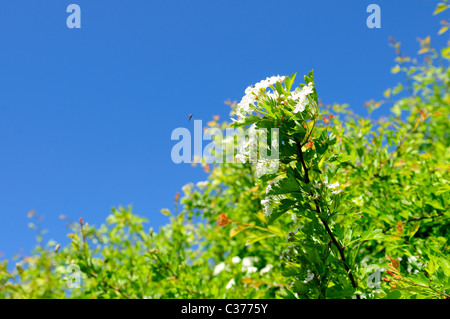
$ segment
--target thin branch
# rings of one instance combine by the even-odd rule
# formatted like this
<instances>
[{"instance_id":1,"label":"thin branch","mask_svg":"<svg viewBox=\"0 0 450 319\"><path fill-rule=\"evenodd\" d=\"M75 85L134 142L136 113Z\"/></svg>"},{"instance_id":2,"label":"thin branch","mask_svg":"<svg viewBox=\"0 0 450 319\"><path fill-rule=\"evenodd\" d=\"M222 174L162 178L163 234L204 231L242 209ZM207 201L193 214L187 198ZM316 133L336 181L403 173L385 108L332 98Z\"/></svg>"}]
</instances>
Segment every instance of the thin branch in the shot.
<instances>
[{"instance_id":1,"label":"thin branch","mask_svg":"<svg viewBox=\"0 0 450 319\"><path fill-rule=\"evenodd\" d=\"M357 290L358 285L346 260L344 252L344 248L341 245L337 240L330 228L326 220L321 217L321 211L317 199L315 199L316 212L325 228L326 232L327 232L338 251L352 285ZM308 184L310 183L309 173L304 160L303 153L300 141L296 138L296 144L298 148L299 156L300 161L304 170L305 178L305 183ZM356 299L360 299L360 295L356 295Z\"/></svg>"}]
</instances>

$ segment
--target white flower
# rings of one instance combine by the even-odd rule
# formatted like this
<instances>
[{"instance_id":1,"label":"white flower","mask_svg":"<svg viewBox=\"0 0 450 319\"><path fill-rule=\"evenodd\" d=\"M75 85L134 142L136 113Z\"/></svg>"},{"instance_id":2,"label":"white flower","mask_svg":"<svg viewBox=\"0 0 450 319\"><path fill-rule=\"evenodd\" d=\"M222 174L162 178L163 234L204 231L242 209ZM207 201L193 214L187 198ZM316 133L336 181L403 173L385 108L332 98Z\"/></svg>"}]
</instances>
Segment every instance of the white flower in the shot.
<instances>
[{"instance_id":1,"label":"white flower","mask_svg":"<svg viewBox=\"0 0 450 319\"><path fill-rule=\"evenodd\" d=\"M303 282L303 283L307 284L306 283L310 281L314 278L314 274L309 270L307 271L307 275Z\"/></svg>"},{"instance_id":2,"label":"white flower","mask_svg":"<svg viewBox=\"0 0 450 319\"><path fill-rule=\"evenodd\" d=\"M247 273L246 273L247 275L258 271L259 270L255 267L251 266L247 268Z\"/></svg>"},{"instance_id":3,"label":"white flower","mask_svg":"<svg viewBox=\"0 0 450 319\"><path fill-rule=\"evenodd\" d=\"M409 263L413 263L417 261L418 260L415 256L411 256L407 258L408 262Z\"/></svg>"},{"instance_id":4,"label":"white flower","mask_svg":"<svg viewBox=\"0 0 450 319\"><path fill-rule=\"evenodd\" d=\"M279 160L275 159L268 160L264 158L260 158L262 159L259 159L255 167L256 171L256 174L258 178L266 174L272 174L277 172L278 170L279 164Z\"/></svg>"},{"instance_id":5,"label":"white flower","mask_svg":"<svg viewBox=\"0 0 450 319\"><path fill-rule=\"evenodd\" d=\"M194 184L193 183L189 183L187 184L182 187L182 191L186 194L189 194L193 188L194 186Z\"/></svg>"},{"instance_id":6,"label":"white flower","mask_svg":"<svg viewBox=\"0 0 450 319\"><path fill-rule=\"evenodd\" d=\"M240 262L241 260L241 258L237 256L236 256L232 258L232 263L235 264Z\"/></svg>"},{"instance_id":7,"label":"white flower","mask_svg":"<svg viewBox=\"0 0 450 319\"><path fill-rule=\"evenodd\" d=\"M269 78L266 79L266 83L270 86L270 85L274 85L276 82L280 82L280 83L284 81L285 80L285 76L281 76L277 75L279 76L273 76Z\"/></svg>"},{"instance_id":8,"label":"white flower","mask_svg":"<svg viewBox=\"0 0 450 319\"><path fill-rule=\"evenodd\" d=\"M272 86L278 82L282 83L285 79L285 76L281 76L277 75L277 76L268 77L264 80L263 80L253 86L259 90L260 88L264 88L264 89L270 86Z\"/></svg>"},{"instance_id":9,"label":"white flower","mask_svg":"<svg viewBox=\"0 0 450 319\"><path fill-rule=\"evenodd\" d=\"M271 144L274 149L278 149L279 145L278 140L274 139Z\"/></svg>"},{"instance_id":10,"label":"white flower","mask_svg":"<svg viewBox=\"0 0 450 319\"><path fill-rule=\"evenodd\" d=\"M223 262L219 263L219 264L215 266L213 273L213 275L217 275L225 269L226 265L224 262Z\"/></svg>"},{"instance_id":11,"label":"white flower","mask_svg":"<svg viewBox=\"0 0 450 319\"><path fill-rule=\"evenodd\" d=\"M293 100L297 101L294 111L294 113L302 112L306 109L305 108L308 103L309 102L307 97L312 93L313 93L313 83L311 82L300 90L292 93L291 96Z\"/></svg>"},{"instance_id":12,"label":"white flower","mask_svg":"<svg viewBox=\"0 0 450 319\"><path fill-rule=\"evenodd\" d=\"M238 106L239 109L246 113L249 113L253 111L255 107L255 100L254 96L250 95L245 95L241 100Z\"/></svg>"},{"instance_id":13,"label":"white flower","mask_svg":"<svg viewBox=\"0 0 450 319\"><path fill-rule=\"evenodd\" d=\"M226 286L226 289L228 289L232 288L235 284L235 280L233 279L231 279Z\"/></svg>"},{"instance_id":14,"label":"white flower","mask_svg":"<svg viewBox=\"0 0 450 319\"><path fill-rule=\"evenodd\" d=\"M258 261L258 257L244 257L242 260L242 270L243 272L247 272L247 274L252 273L257 271L257 267L253 267L253 263Z\"/></svg>"},{"instance_id":15,"label":"white flower","mask_svg":"<svg viewBox=\"0 0 450 319\"><path fill-rule=\"evenodd\" d=\"M267 93L270 97L275 98L279 97L277 92L271 93L265 91L269 86L273 86L276 82L282 82L285 80L285 76L277 76L267 77L266 79L246 88L245 93L241 100L237 106L236 110L237 120L233 119L233 121L239 122L243 122L247 114L250 114L257 109L257 97L260 97L263 93Z\"/></svg>"},{"instance_id":16,"label":"white flower","mask_svg":"<svg viewBox=\"0 0 450 319\"><path fill-rule=\"evenodd\" d=\"M260 274L263 275L264 273L268 273L273 267L273 265L269 264L267 265L262 269L260 270Z\"/></svg>"},{"instance_id":17,"label":"white flower","mask_svg":"<svg viewBox=\"0 0 450 319\"><path fill-rule=\"evenodd\" d=\"M238 153L235 157L236 161L239 163L246 163L247 159L247 156L243 154Z\"/></svg>"},{"instance_id":18,"label":"white flower","mask_svg":"<svg viewBox=\"0 0 450 319\"><path fill-rule=\"evenodd\" d=\"M335 182L337 183L329 184L326 186L329 188L334 189L340 186L339 183L340 182Z\"/></svg>"},{"instance_id":19,"label":"white flower","mask_svg":"<svg viewBox=\"0 0 450 319\"><path fill-rule=\"evenodd\" d=\"M237 155L235 157L236 161L243 163L247 162L247 159L250 158L255 157L257 141L256 126L254 123L248 130L248 133L244 135L240 136Z\"/></svg>"},{"instance_id":20,"label":"white flower","mask_svg":"<svg viewBox=\"0 0 450 319\"><path fill-rule=\"evenodd\" d=\"M295 113L302 112L305 110L306 104L307 106L308 101L305 96L301 96L297 103L293 112Z\"/></svg>"},{"instance_id":21,"label":"white flower","mask_svg":"<svg viewBox=\"0 0 450 319\"><path fill-rule=\"evenodd\" d=\"M209 183L208 181L199 181L196 185L198 188L202 189L206 187Z\"/></svg>"},{"instance_id":22,"label":"white flower","mask_svg":"<svg viewBox=\"0 0 450 319\"><path fill-rule=\"evenodd\" d=\"M309 82L307 86L304 86L302 90L303 90L306 95L312 94L313 92L313 83L311 82Z\"/></svg>"},{"instance_id":23,"label":"white flower","mask_svg":"<svg viewBox=\"0 0 450 319\"><path fill-rule=\"evenodd\" d=\"M246 274L250 274L258 271L259 270L255 267L253 265L254 262L258 261L258 257L244 257L242 260L242 271L248 273Z\"/></svg>"},{"instance_id":24,"label":"white flower","mask_svg":"<svg viewBox=\"0 0 450 319\"><path fill-rule=\"evenodd\" d=\"M272 92L274 93L271 92L267 92L267 96L270 98L275 100L278 99L279 95L277 91Z\"/></svg>"},{"instance_id":25,"label":"white flower","mask_svg":"<svg viewBox=\"0 0 450 319\"><path fill-rule=\"evenodd\" d=\"M271 197L267 197L266 199L261 200L261 204L263 207L263 212L265 216L269 216L271 214L270 201Z\"/></svg>"}]
</instances>

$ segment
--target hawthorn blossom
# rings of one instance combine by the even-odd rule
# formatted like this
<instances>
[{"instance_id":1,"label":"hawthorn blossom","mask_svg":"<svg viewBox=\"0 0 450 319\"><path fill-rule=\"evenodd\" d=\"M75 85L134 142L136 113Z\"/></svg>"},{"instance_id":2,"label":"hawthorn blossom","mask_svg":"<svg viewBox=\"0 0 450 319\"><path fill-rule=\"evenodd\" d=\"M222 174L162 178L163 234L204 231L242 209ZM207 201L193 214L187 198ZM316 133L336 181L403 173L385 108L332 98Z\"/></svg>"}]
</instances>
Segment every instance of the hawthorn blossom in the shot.
<instances>
[{"instance_id":1,"label":"hawthorn blossom","mask_svg":"<svg viewBox=\"0 0 450 319\"><path fill-rule=\"evenodd\" d=\"M278 140L274 139L271 144L272 148L277 149L279 148L279 145Z\"/></svg>"},{"instance_id":2,"label":"hawthorn blossom","mask_svg":"<svg viewBox=\"0 0 450 319\"><path fill-rule=\"evenodd\" d=\"M194 184L193 183L189 183L187 184L182 187L182 191L186 194L189 194L194 187Z\"/></svg>"},{"instance_id":3,"label":"hawthorn blossom","mask_svg":"<svg viewBox=\"0 0 450 319\"><path fill-rule=\"evenodd\" d=\"M258 269L255 267L253 265L254 262L258 261L258 257L244 257L242 261L242 271L248 273L246 274L250 274L256 272Z\"/></svg>"},{"instance_id":4,"label":"hawthorn blossom","mask_svg":"<svg viewBox=\"0 0 450 319\"><path fill-rule=\"evenodd\" d=\"M297 102L294 111L294 113L302 112L304 111L306 106L309 102L307 96L313 93L313 83L311 82L306 86L304 86L301 90L293 92L291 95L292 99Z\"/></svg>"},{"instance_id":5,"label":"hawthorn blossom","mask_svg":"<svg viewBox=\"0 0 450 319\"><path fill-rule=\"evenodd\" d=\"M209 183L208 181L200 181L198 182L197 182L196 186L201 189L205 188Z\"/></svg>"},{"instance_id":6,"label":"hawthorn blossom","mask_svg":"<svg viewBox=\"0 0 450 319\"><path fill-rule=\"evenodd\" d=\"M252 158L255 154L255 150L257 143L256 125L254 124L249 127L248 132L248 139L246 135L241 136L238 147L238 151L236 156L235 157L236 161L240 163L246 163L248 158Z\"/></svg>"},{"instance_id":7,"label":"hawthorn blossom","mask_svg":"<svg viewBox=\"0 0 450 319\"><path fill-rule=\"evenodd\" d=\"M335 182L337 183L328 184L327 187L327 188L334 189L340 186L339 182Z\"/></svg>"},{"instance_id":8,"label":"hawthorn blossom","mask_svg":"<svg viewBox=\"0 0 450 319\"><path fill-rule=\"evenodd\" d=\"M279 163L277 159L272 159L270 160L262 158L263 159L259 159L255 167L256 171L256 174L258 178L266 174L272 174L278 171Z\"/></svg>"},{"instance_id":9,"label":"hawthorn blossom","mask_svg":"<svg viewBox=\"0 0 450 319\"><path fill-rule=\"evenodd\" d=\"M261 204L263 207L263 212L265 216L269 216L271 214L270 201L270 197L267 198L262 200L261 199Z\"/></svg>"},{"instance_id":10,"label":"hawthorn blossom","mask_svg":"<svg viewBox=\"0 0 450 319\"><path fill-rule=\"evenodd\" d=\"M286 77L277 75L278 76L267 77L266 79L246 88L245 94L240 101L237 106L236 114L239 118L237 120L233 119L231 120L238 122L243 122L246 116L256 110L257 106L257 98L261 96L265 92L267 88L274 85L278 82L283 82ZM274 93L270 93L272 97L279 95L275 91Z\"/></svg>"},{"instance_id":11,"label":"hawthorn blossom","mask_svg":"<svg viewBox=\"0 0 450 319\"><path fill-rule=\"evenodd\" d=\"M262 274L267 273L273 268L273 265L269 264L267 265L263 268L260 271L260 275L264 275Z\"/></svg>"},{"instance_id":12,"label":"hawthorn blossom","mask_svg":"<svg viewBox=\"0 0 450 319\"><path fill-rule=\"evenodd\" d=\"M241 260L241 258L237 256L233 257L232 258L232 263L235 264L239 263Z\"/></svg>"},{"instance_id":13,"label":"hawthorn blossom","mask_svg":"<svg viewBox=\"0 0 450 319\"><path fill-rule=\"evenodd\" d=\"M225 269L226 265L224 262L223 262L219 263L219 264L215 266L213 273L213 275L217 275Z\"/></svg>"},{"instance_id":14,"label":"hawthorn blossom","mask_svg":"<svg viewBox=\"0 0 450 319\"><path fill-rule=\"evenodd\" d=\"M233 279L231 279L226 286L226 289L228 289L232 288L235 284L235 280Z\"/></svg>"},{"instance_id":15,"label":"hawthorn blossom","mask_svg":"<svg viewBox=\"0 0 450 319\"><path fill-rule=\"evenodd\" d=\"M307 284L306 283L310 281L314 278L314 274L308 269L307 271L307 275L303 282L303 283Z\"/></svg>"},{"instance_id":16,"label":"hawthorn blossom","mask_svg":"<svg viewBox=\"0 0 450 319\"><path fill-rule=\"evenodd\" d=\"M327 187L328 188L332 189L332 194L336 194L335 195L340 193L344 191L341 189L336 189L340 186L339 182L335 182L337 183L328 184Z\"/></svg>"},{"instance_id":17,"label":"hawthorn blossom","mask_svg":"<svg viewBox=\"0 0 450 319\"><path fill-rule=\"evenodd\" d=\"M277 91L272 92L274 93L271 92L267 92L267 97L268 97L274 100L278 99L280 97Z\"/></svg>"}]
</instances>

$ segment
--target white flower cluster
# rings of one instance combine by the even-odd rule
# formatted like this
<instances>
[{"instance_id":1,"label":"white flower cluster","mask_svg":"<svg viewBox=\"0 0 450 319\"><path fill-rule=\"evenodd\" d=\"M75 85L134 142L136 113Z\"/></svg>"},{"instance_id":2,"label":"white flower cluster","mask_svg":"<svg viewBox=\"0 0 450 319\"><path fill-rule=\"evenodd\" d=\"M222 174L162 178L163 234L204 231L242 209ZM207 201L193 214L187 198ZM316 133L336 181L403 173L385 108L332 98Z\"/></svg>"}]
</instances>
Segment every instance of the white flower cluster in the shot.
<instances>
[{"instance_id":1,"label":"white flower cluster","mask_svg":"<svg viewBox=\"0 0 450 319\"><path fill-rule=\"evenodd\" d=\"M263 207L263 212L265 216L269 218L272 212L272 208L271 206L279 204L281 200L286 198L286 196L282 194L278 195L267 195L273 188L274 186L278 186L278 182L283 178L279 177L278 177L268 182L268 186L266 188L266 195L265 199L261 200L261 204Z\"/></svg>"},{"instance_id":2,"label":"white flower cluster","mask_svg":"<svg viewBox=\"0 0 450 319\"><path fill-rule=\"evenodd\" d=\"M259 161L257 162L255 167L256 171L256 174L258 178L266 174L272 174L276 172L277 172L279 165L279 161L276 159L268 159L262 158L257 160Z\"/></svg>"},{"instance_id":3,"label":"white flower cluster","mask_svg":"<svg viewBox=\"0 0 450 319\"><path fill-rule=\"evenodd\" d=\"M259 260L259 258L255 256L245 257L241 260L242 259L238 256L234 256L231 260L233 265L234 264L242 263L242 266L241 271L247 273L245 274L250 274L258 271L258 268L252 265L255 263ZM217 275L223 271L227 269L229 269L229 267L225 262L221 262L215 266L213 271L213 275ZM261 268L260 274L263 274L269 272L273 266L269 264L267 266L262 269Z\"/></svg>"},{"instance_id":4,"label":"white flower cluster","mask_svg":"<svg viewBox=\"0 0 450 319\"><path fill-rule=\"evenodd\" d=\"M247 136L241 136L240 142L238 148L238 152L235 158L239 163L246 163L248 159L250 159L256 157L257 138L256 125L254 124L249 127L247 135L248 135L248 139Z\"/></svg>"},{"instance_id":5,"label":"white flower cluster","mask_svg":"<svg viewBox=\"0 0 450 319\"><path fill-rule=\"evenodd\" d=\"M270 272L273 267L273 265L269 264L268 263L265 267L260 270L260 275L262 275L266 273Z\"/></svg>"},{"instance_id":6,"label":"white flower cluster","mask_svg":"<svg viewBox=\"0 0 450 319\"><path fill-rule=\"evenodd\" d=\"M258 271L258 267L252 265L260 259L257 256L245 257L241 260L240 256L235 256L231 258L232 264L237 264L242 263L241 271L246 273L248 275L254 273ZM229 267L223 261L215 266L213 271L213 275L217 275ZM274 266L270 264L268 264L259 271L260 275L268 273ZM226 284L226 289L232 288L235 284L235 279L233 278Z\"/></svg>"},{"instance_id":7,"label":"white flower cluster","mask_svg":"<svg viewBox=\"0 0 450 319\"><path fill-rule=\"evenodd\" d=\"M257 157L257 151L258 143L256 125L254 124L249 127L248 132L246 136L242 136L238 147L238 151L235 160L239 163L245 163L248 161L255 161ZM256 174L258 178L266 174L272 174L277 172L279 165L279 159L268 159L263 157L256 160L255 168ZM273 149L278 149L279 145L278 140L274 139L271 144Z\"/></svg>"},{"instance_id":8,"label":"white flower cluster","mask_svg":"<svg viewBox=\"0 0 450 319\"><path fill-rule=\"evenodd\" d=\"M258 257L244 257L242 260L242 271L248 273L246 274L250 274L255 272L258 270L257 268L253 266L253 263L258 261L259 260Z\"/></svg>"},{"instance_id":9,"label":"white flower cluster","mask_svg":"<svg viewBox=\"0 0 450 319\"><path fill-rule=\"evenodd\" d=\"M410 273L417 274L419 271L424 265L424 264L420 262L418 258L414 256L411 256L407 258L407 269L408 273ZM414 271L412 270L415 268L416 268Z\"/></svg>"},{"instance_id":10,"label":"white flower cluster","mask_svg":"<svg viewBox=\"0 0 450 319\"><path fill-rule=\"evenodd\" d=\"M187 184L182 187L182 191L187 195L187 194L191 193L192 189L193 191L194 185L193 183L189 183Z\"/></svg>"},{"instance_id":11,"label":"white flower cluster","mask_svg":"<svg viewBox=\"0 0 450 319\"><path fill-rule=\"evenodd\" d=\"M343 191L342 189L338 189L338 187L341 185L337 182L335 183L326 185L328 186L326 187L332 189L332 193L334 194L338 194L342 192Z\"/></svg>"},{"instance_id":12,"label":"white flower cluster","mask_svg":"<svg viewBox=\"0 0 450 319\"><path fill-rule=\"evenodd\" d=\"M259 82L254 85L248 87L245 91L245 95L237 106L236 115L237 113L238 118L237 122L241 122L245 119L246 115L251 114L256 108L256 99L269 87L274 85L278 82L282 83L285 79L285 76L281 76L277 75L279 76L274 76L266 78L266 79Z\"/></svg>"},{"instance_id":13,"label":"white flower cluster","mask_svg":"<svg viewBox=\"0 0 450 319\"><path fill-rule=\"evenodd\" d=\"M226 286L226 288L227 290L231 288L235 285L235 281L234 278L230 280Z\"/></svg>"},{"instance_id":14,"label":"white flower cluster","mask_svg":"<svg viewBox=\"0 0 450 319\"><path fill-rule=\"evenodd\" d=\"M209 183L208 181L201 181L197 182L196 186L200 189L203 189L207 187Z\"/></svg>"},{"instance_id":15,"label":"white flower cluster","mask_svg":"<svg viewBox=\"0 0 450 319\"><path fill-rule=\"evenodd\" d=\"M213 271L213 275L217 275L222 272L226 268L226 264L224 262L220 262L222 263L217 264L214 269Z\"/></svg>"},{"instance_id":16,"label":"white flower cluster","mask_svg":"<svg viewBox=\"0 0 450 319\"><path fill-rule=\"evenodd\" d=\"M305 284L310 281L314 278L314 274L311 272L312 271L308 269L307 271L307 275L303 282Z\"/></svg>"},{"instance_id":17,"label":"white flower cluster","mask_svg":"<svg viewBox=\"0 0 450 319\"><path fill-rule=\"evenodd\" d=\"M306 109L305 108L308 103L308 95L312 94L313 92L313 83L311 82L300 90L296 91L291 94L291 98L296 102L296 107L295 105L294 113L302 112Z\"/></svg>"},{"instance_id":18,"label":"white flower cluster","mask_svg":"<svg viewBox=\"0 0 450 319\"><path fill-rule=\"evenodd\" d=\"M326 182L324 183L326 187L332 190L332 194L336 194L335 195L340 193L344 191L342 189L338 189L340 186L339 182L333 183L331 183L327 184ZM319 183L315 183L314 185L313 183L313 187L318 188L319 188L324 184Z\"/></svg>"}]
</instances>

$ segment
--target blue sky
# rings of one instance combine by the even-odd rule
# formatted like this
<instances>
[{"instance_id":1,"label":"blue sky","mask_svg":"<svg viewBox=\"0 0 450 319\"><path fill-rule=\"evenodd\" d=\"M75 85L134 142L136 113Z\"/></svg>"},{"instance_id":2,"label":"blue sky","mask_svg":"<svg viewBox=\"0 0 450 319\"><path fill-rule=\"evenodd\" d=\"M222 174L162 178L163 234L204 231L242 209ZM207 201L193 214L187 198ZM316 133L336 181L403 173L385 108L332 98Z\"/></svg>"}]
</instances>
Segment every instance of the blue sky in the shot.
<instances>
[{"instance_id":1,"label":"blue sky","mask_svg":"<svg viewBox=\"0 0 450 319\"><path fill-rule=\"evenodd\" d=\"M129 1L41 0L3 1L0 6L0 250L8 259L22 248L26 255L35 245L35 233L28 229L27 212L33 209L45 218L42 226L50 231L45 240L52 238L66 244L68 229L58 215L63 214L75 220L82 216L90 224L102 224L113 206L133 204L135 213L147 217L155 229L169 220L158 211L166 207L172 208L174 195L187 183L204 180L206 176L202 170L186 164L175 165L171 159L171 132L178 127L192 128L193 123L186 120L192 112L195 119L210 120L214 114L228 120L228 107L223 103L226 99L239 100L247 86L271 75L304 74L314 68L318 94L325 103L349 103L356 112L365 114L364 101L381 98L384 90L402 80L401 76L389 74L396 54L388 44L389 35L401 41L404 52L414 55L418 49L416 38L431 35L433 45L440 47L448 38L436 36L442 16L431 16L437 1L414 0L352 1L314 0L271 1L259 0L158 1L138 0ZM381 6L381 29L368 29L366 8L371 2ZM68 29L66 7L74 2L81 7L81 29Z\"/></svg>"}]
</instances>

